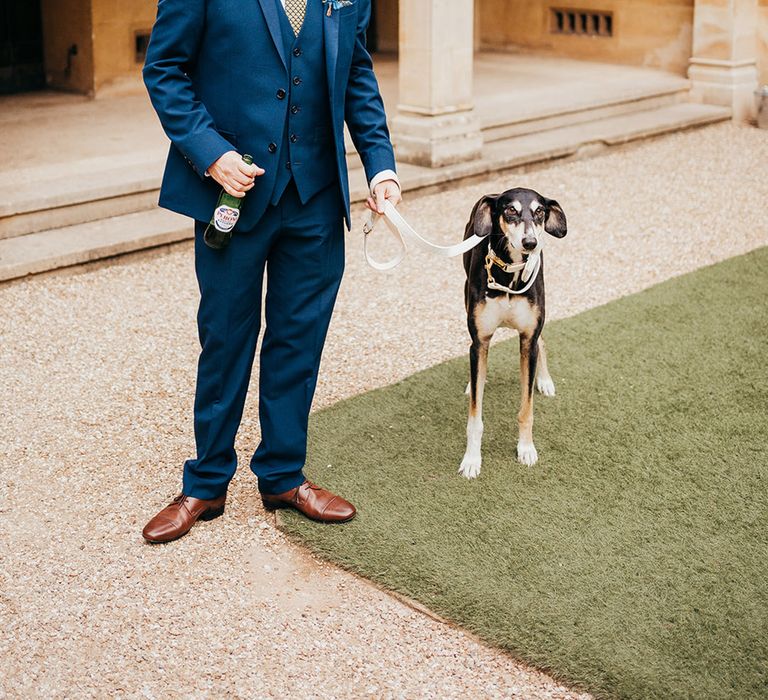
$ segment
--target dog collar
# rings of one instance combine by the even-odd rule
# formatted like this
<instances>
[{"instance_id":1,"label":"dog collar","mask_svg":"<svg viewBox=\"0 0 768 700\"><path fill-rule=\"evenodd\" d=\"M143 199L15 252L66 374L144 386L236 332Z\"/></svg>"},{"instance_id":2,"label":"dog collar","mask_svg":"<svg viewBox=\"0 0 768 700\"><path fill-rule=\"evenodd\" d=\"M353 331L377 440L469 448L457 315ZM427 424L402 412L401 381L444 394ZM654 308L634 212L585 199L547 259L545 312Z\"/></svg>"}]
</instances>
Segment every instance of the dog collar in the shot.
<instances>
[{"instance_id":1,"label":"dog collar","mask_svg":"<svg viewBox=\"0 0 768 700\"><path fill-rule=\"evenodd\" d=\"M500 268L507 273L513 273L521 271L525 267L526 263L525 260L518 263L507 263L496 255L495 251L492 248L489 242L488 251L486 257L486 268L492 265L494 265Z\"/></svg>"},{"instance_id":2,"label":"dog collar","mask_svg":"<svg viewBox=\"0 0 768 700\"><path fill-rule=\"evenodd\" d=\"M528 291L535 281L541 268L541 252L539 248L528 255L527 260L517 263L508 263L499 258L493 250L489 240L485 263L488 289L504 292L508 294L520 295ZM514 274L510 287L499 284L493 277L492 269L495 265L507 273ZM525 287L518 290L513 288L521 277Z\"/></svg>"}]
</instances>

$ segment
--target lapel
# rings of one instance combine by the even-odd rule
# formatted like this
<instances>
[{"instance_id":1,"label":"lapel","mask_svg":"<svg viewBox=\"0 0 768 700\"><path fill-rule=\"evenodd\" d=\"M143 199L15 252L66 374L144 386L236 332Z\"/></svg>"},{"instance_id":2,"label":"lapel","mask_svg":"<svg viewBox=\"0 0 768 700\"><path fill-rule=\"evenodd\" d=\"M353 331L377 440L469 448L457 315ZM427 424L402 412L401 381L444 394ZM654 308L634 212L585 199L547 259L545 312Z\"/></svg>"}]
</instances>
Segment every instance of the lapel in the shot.
<instances>
[{"instance_id":1,"label":"lapel","mask_svg":"<svg viewBox=\"0 0 768 700\"><path fill-rule=\"evenodd\" d=\"M276 0L259 0L260 5L273 41L282 61L283 65L287 70L287 62L284 49L279 17L277 13L278 9L276 4Z\"/></svg>"},{"instance_id":2,"label":"lapel","mask_svg":"<svg viewBox=\"0 0 768 700\"><path fill-rule=\"evenodd\" d=\"M322 13L325 53L328 86L332 105L334 104L337 59L339 46L339 27L340 23L338 10L331 12L331 17L327 16L324 5ZM315 2L320 3L321 0L308 0L308 2Z\"/></svg>"}]
</instances>

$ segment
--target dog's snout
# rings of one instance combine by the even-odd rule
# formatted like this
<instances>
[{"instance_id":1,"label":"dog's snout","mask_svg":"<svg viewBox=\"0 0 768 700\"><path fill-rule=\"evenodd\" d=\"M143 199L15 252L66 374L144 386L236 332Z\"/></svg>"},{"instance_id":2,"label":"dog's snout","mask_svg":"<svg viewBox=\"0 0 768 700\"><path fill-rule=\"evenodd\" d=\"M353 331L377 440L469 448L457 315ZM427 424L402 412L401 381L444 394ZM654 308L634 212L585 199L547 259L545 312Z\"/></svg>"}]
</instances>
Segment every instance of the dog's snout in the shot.
<instances>
[{"instance_id":1,"label":"dog's snout","mask_svg":"<svg viewBox=\"0 0 768 700\"><path fill-rule=\"evenodd\" d=\"M527 237L522 240L523 249L528 250L532 250L536 248L537 244L537 239L532 237Z\"/></svg>"}]
</instances>

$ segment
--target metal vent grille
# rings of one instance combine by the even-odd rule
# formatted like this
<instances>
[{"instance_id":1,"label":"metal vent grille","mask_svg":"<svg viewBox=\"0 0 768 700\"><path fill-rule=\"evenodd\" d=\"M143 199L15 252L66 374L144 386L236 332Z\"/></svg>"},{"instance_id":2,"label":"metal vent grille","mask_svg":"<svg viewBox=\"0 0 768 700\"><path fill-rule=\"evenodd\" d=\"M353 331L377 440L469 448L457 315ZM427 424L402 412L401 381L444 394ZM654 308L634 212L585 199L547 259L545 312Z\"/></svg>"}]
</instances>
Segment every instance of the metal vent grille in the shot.
<instances>
[{"instance_id":1,"label":"metal vent grille","mask_svg":"<svg viewBox=\"0 0 768 700\"><path fill-rule=\"evenodd\" d=\"M550 8L550 31L555 34L585 36L606 37L613 37L614 24L612 12L579 9L557 8Z\"/></svg>"}]
</instances>

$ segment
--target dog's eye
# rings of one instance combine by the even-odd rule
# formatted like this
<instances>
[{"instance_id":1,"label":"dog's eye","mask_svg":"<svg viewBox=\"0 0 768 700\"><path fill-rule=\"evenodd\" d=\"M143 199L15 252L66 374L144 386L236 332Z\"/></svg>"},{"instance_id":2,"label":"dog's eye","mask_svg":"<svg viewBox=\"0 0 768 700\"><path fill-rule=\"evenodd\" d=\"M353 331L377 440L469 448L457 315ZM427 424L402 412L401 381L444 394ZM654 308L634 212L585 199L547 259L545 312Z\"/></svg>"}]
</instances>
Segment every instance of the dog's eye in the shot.
<instances>
[{"instance_id":1,"label":"dog's eye","mask_svg":"<svg viewBox=\"0 0 768 700\"><path fill-rule=\"evenodd\" d=\"M511 207L505 210L505 216L508 220L512 220L519 217L519 216L518 212L513 208Z\"/></svg>"}]
</instances>

